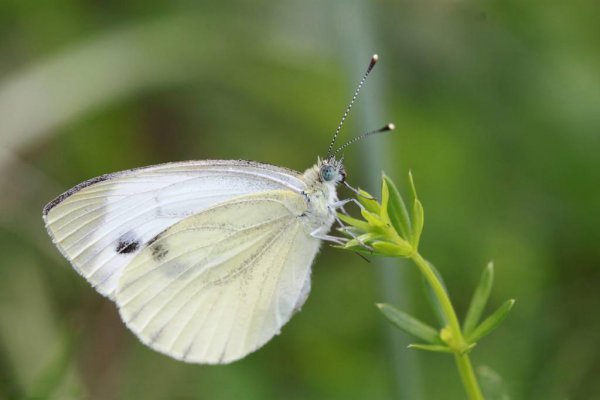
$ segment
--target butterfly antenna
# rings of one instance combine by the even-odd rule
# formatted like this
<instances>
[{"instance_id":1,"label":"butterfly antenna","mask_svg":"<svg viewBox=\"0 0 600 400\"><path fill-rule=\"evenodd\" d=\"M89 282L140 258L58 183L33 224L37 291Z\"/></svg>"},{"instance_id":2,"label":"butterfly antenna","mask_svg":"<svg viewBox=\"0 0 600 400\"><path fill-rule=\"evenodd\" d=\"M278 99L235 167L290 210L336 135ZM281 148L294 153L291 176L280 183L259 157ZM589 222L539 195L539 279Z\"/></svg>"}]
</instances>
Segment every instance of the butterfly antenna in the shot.
<instances>
[{"instance_id":1,"label":"butterfly antenna","mask_svg":"<svg viewBox=\"0 0 600 400\"><path fill-rule=\"evenodd\" d=\"M327 154L327 158L330 158L332 149L338 135L357 97L358 94L365 82L368 76L377 62L378 60L378 55L374 54L371 59L368 67L365 73L359 83L348 106L347 107L335 132L331 142L329 146Z\"/></svg>"},{"instance_id":2,"label":"butterfly antenna","mask_svg":"<svg viewBox=\"0 0 600 400\"><path fill-rule=\"evenodd\" d=\"M395 125L392 123L390 123L377 130L365 133L357 137L356 137L345 143L337 149L334 153L334 155L338 153L347 147L353 144L370 136L391 131L395 129Z\"/></svg>"}]
</instances>

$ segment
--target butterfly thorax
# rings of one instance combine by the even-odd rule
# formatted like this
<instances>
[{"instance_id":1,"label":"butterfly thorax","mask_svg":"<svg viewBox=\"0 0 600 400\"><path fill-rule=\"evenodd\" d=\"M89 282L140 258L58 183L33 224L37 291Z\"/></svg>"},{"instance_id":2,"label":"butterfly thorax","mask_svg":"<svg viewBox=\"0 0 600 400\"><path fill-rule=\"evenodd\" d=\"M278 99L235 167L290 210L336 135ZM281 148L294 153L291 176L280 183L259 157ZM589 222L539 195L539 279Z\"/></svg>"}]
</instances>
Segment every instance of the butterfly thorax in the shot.
<instances>
[{"instance_id":1,"label":"butterfly thorax","mask_svg":"<svg viewBox=\"0 0 600 400\"><path fill-rule=\"evenodd\" d=\"M307 210L304 215L307 227L311 232L319 228L324 233L328 231L333 224L335 219L335 209L333 206L338 200L336 189L337 184L344 181L345 177L345 172L343 164L339 161L332 158L325 160L319 159L317 163L303 173L303 179L306 184L306 188L303 193L307 203Z\"/></svg>"}]
</instances>

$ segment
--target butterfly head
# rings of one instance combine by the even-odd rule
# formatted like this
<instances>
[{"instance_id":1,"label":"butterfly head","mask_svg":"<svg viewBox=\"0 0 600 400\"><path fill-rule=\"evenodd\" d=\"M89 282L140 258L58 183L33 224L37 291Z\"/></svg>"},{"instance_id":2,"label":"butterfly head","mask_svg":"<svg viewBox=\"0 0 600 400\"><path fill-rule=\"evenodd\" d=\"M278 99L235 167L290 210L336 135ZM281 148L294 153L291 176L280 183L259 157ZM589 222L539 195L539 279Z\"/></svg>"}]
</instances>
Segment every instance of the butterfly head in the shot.
<instances>
[{"instance_id":1,"label":"butterfly head","mask_svg":"<svg viewBox=\"0 0 600 400\"><path fill-rule=\"evenodd\" d=\"M331 183L335 185L345 182L346 174L345 169L343 163L343 159L338 160L333 157L329 157L329 158L321 160L317 164L319 172L319 180L324 183Z\"/></svg>"}]
</instances>

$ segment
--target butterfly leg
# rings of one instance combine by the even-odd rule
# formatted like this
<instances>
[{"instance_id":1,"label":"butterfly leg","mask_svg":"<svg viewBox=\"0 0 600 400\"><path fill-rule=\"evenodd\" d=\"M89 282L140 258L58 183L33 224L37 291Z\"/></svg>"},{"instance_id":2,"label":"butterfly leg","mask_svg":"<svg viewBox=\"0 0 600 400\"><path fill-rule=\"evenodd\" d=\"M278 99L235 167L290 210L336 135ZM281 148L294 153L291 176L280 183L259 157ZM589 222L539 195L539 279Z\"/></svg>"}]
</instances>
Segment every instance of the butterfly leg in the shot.
<instances>
[{"instance_id":1,"label":"butterfly leg","mask_svg":"<svg viewBox=\"0 0 600 400\"><path fill-rule=\"evenodd\" d=\"M357 199L351 198L347 198L349 199L340 200L332 204L331 207L335 209L339 208L343 210L345 214L344 206L349 203L355 203L359 208L364 209L364 207Z\"/></svg>"},{"instance_id":2,"label":"butterfly leg","mask_svg":"<svg viewBox=\"0 0 600 400\"><path fill-rule=\"evenodd\" d=\"M365 207L357 200L353 198L349 198L351 199L346 199L338 201L332 204L331 206L333 210L338 209L340 209L345 215L350 216L349 214L346 210L344 206L349 203L353 203L356 204L362 211Z\"/></svg>"},{"instance_id":3,"label":"butterfly leg","mask_svg":"<svg viewBox=\"0 0 600 400\"><path fill-rule=\"evenodd\" d=\"M361 239L352 232L351 228L345 225L337 215L335 212L335 209L340 209L345 215L349 215L347 211L345 210L344 205L352 202L359 206L359 208L364 209L364 206L354 198L350 198L335 202L331 206L334 210L333 215L338 225L340 230L346 233L354 239L358 241L361 246L370 251L374 250L370 246L366 245Z\"/></svg>"},{"instance_id":4,"label":"butterfly leg","mask_svg":"<svg viewBox=\"0 0 600 400\"><path fill-rule=\"evenodd\" d=\"M344 185L353 192L357 195L369 200L376 200L376 199L370 196L365 196L365 194L361 193L359 189L355 188L349 184L345 181L344 180Z\"/></svg>"},{"instance_id":5,"label":"butterfly leg","mask_svg":"<svg viewBox=\"0 0 600 400\"><path fill-rule=\"evenodd\" d=\"M347 239L334 236L330 235L323 231L323 228L320 227L312 231L310 235L315 238L326 241L335 243L336 244L340 245L344 245L347 240Z\"/></svg>"},{"instance_id":6,"label":"butterfly leg","mask_svg":"<svg viewBox=\"0 0 600 400\"><path fill-rule=\"evenodd\" d=\"M346 233L355 240L364 248L369 251L373 251L373 248L364 243L352 230L352 228L347 226L341 221L337 215L335 215L335 219L339 226L340 226L339 230L344 232Z\"/></svg>"}]
</instances>

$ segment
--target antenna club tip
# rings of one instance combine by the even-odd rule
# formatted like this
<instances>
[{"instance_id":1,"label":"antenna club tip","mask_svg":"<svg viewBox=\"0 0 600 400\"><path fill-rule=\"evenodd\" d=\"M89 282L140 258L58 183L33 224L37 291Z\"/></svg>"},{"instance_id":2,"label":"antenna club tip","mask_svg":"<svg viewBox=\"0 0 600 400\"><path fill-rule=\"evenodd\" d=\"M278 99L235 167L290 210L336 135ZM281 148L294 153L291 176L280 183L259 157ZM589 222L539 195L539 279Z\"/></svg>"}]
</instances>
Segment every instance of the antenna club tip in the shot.
<instances>
[{"instance_id":1,"label":"antenna club tip","mask_svg":"<svg viewBox=\"0 0 600 400\"><path fill-rule=\"evenodd\" d=\"M370 62L369 66L367 70L367 75L371 71L377 62L379 57L378 56L377 54L374 54L371 59Z\"/></svg>"},{"instance_id":2,"label":"antenna club tip","mask_svg":"<svg viewBox=\"0 0 600 400\"><path fill-rule=\"evenodd\" d=\"M390 123L387 126L387 130L391 131L395 129L396 128L395 125L396 124Z\"/></svg>"}]
</instances>

